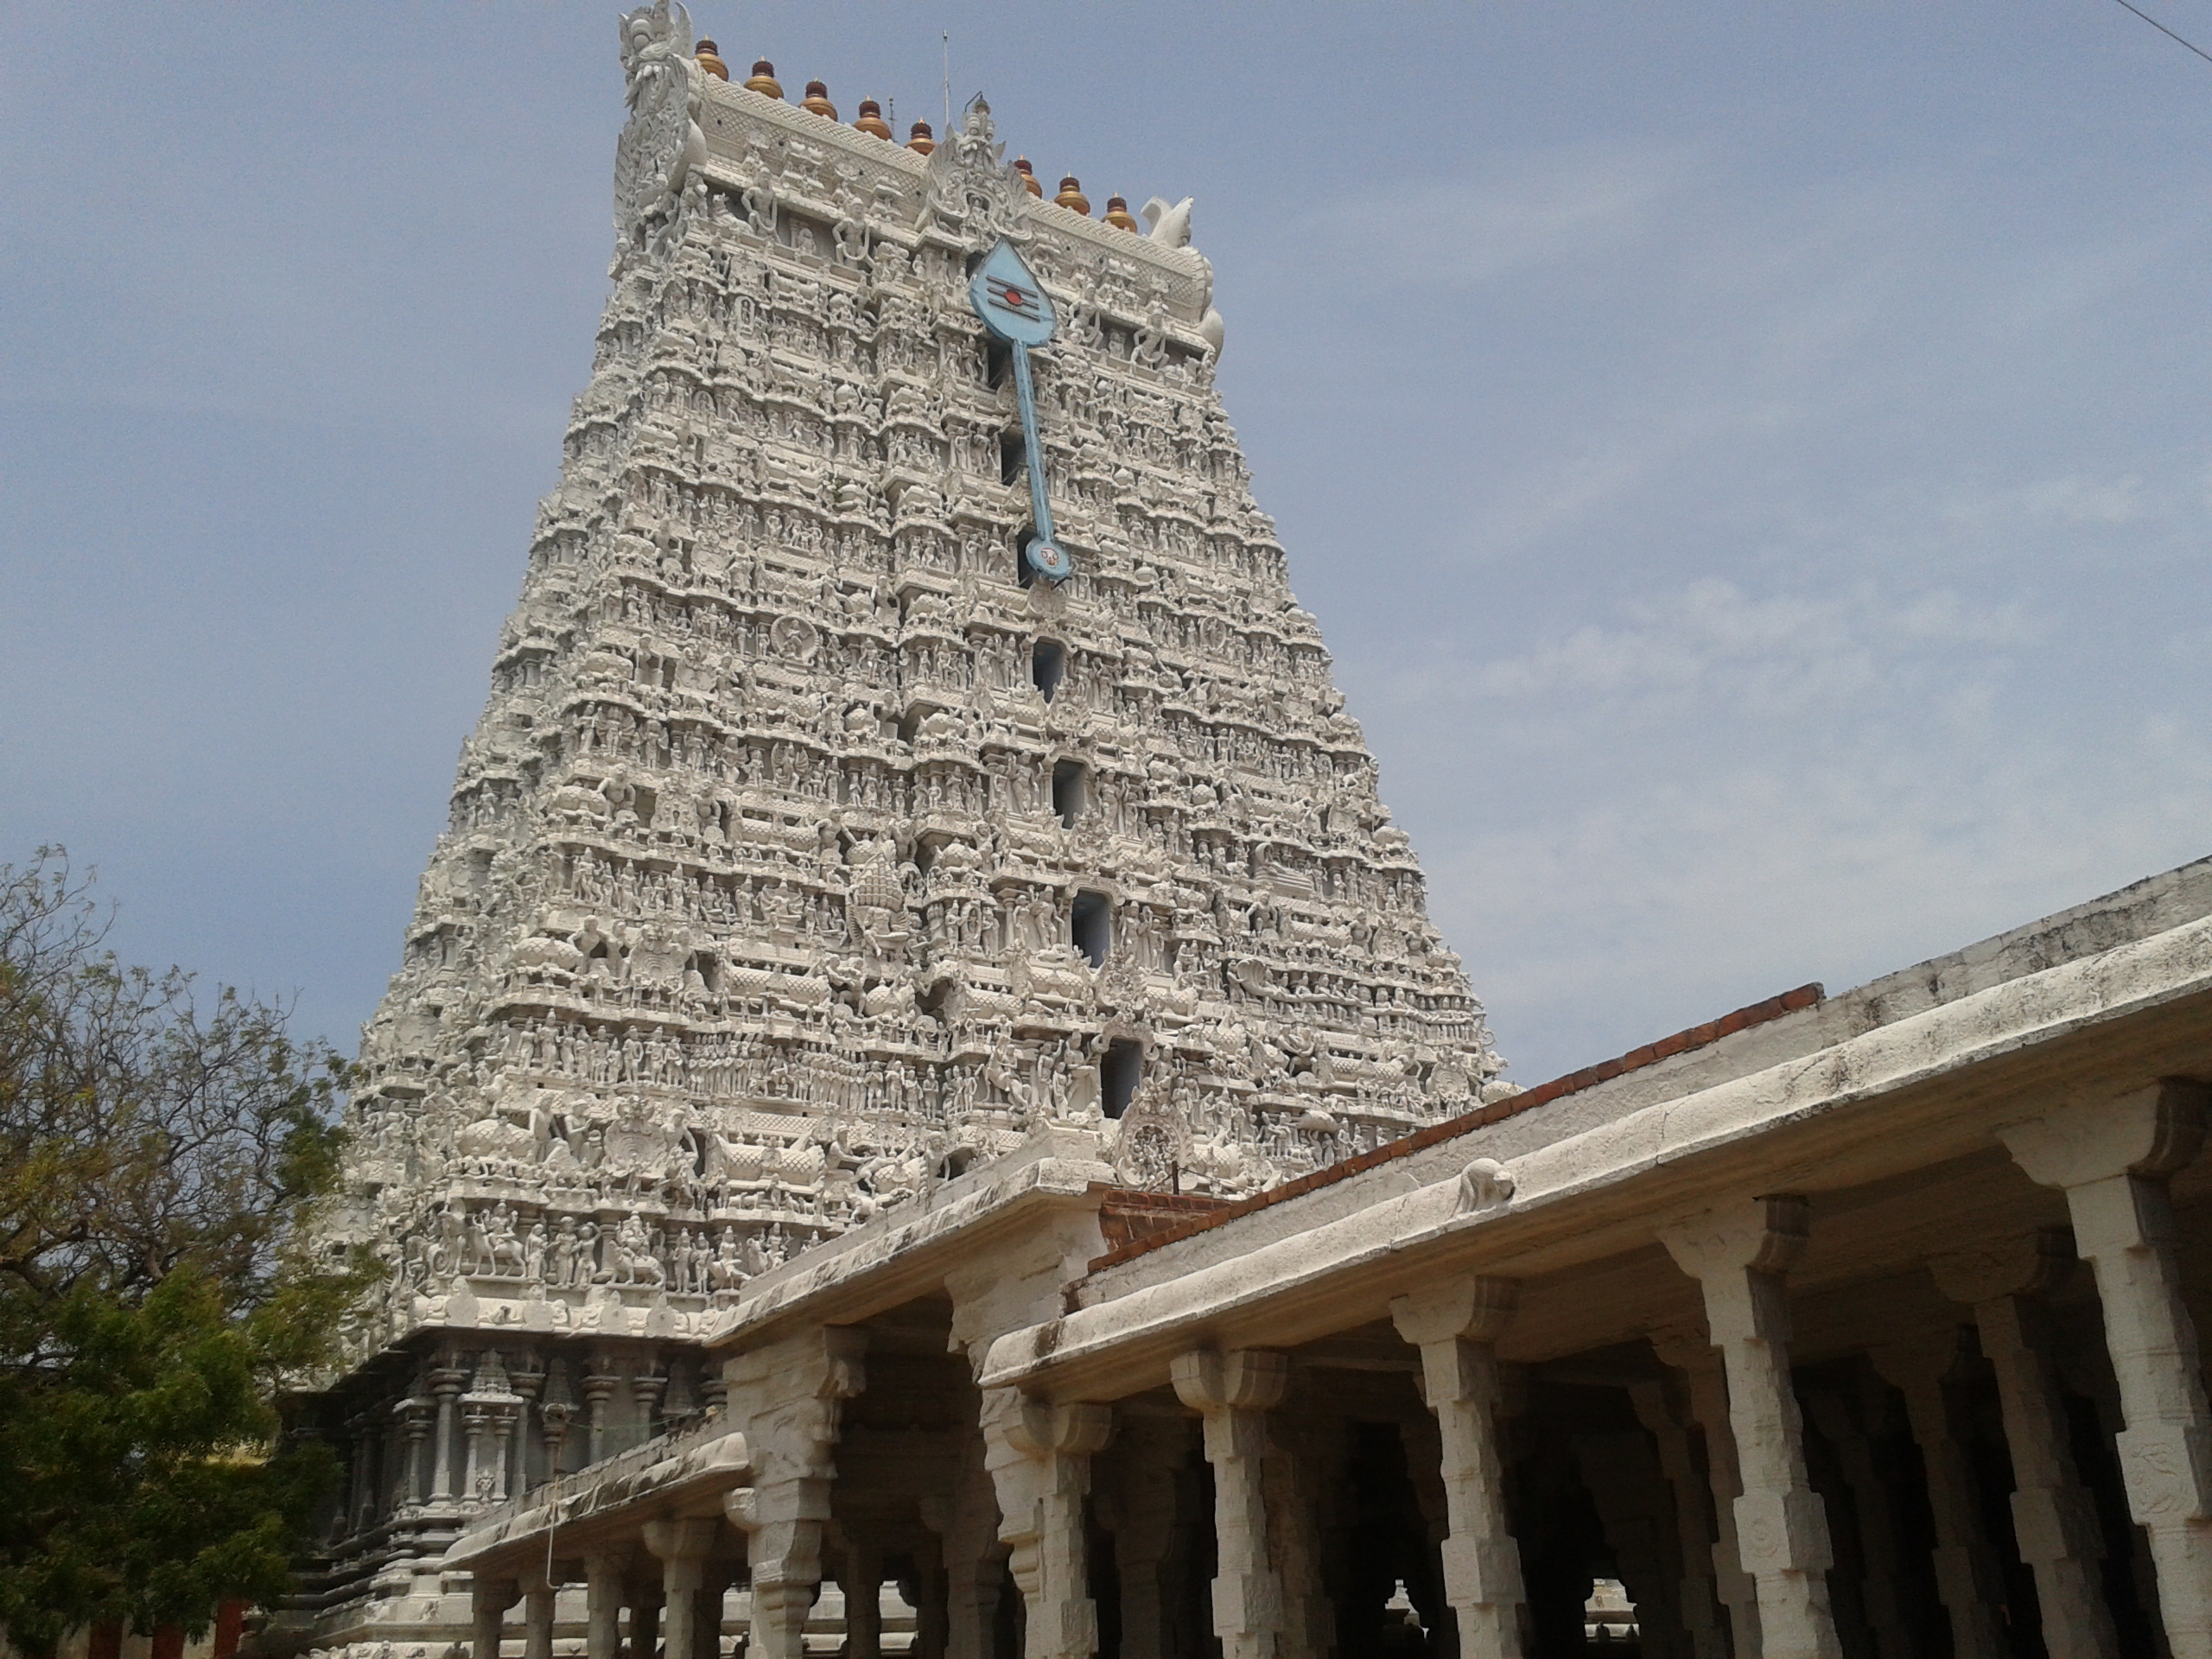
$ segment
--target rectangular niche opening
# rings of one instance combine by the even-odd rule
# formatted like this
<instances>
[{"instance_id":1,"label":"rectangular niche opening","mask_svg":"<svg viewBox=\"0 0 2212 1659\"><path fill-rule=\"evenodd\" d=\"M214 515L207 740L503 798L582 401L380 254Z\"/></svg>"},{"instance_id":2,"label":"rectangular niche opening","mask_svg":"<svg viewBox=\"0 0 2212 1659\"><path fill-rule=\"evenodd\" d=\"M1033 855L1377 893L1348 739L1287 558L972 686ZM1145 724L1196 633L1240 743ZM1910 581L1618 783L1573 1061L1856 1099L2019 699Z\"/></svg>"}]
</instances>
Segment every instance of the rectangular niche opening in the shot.
<instances>
[{"instance_id":1,"label":"rectangular niche opening","mask_svg":"<svg viewBox=\"0 0 2212 1659\"><path fill-rule=\"evenodd\" d=\"M1032 664L1033 680L1046 702L1049 702L1065 675L1067 655L1064 647L1057 642L1039 639L1033 646Z\"/></svg>"},{"instance_id":2,"label":"rectangular niche opening","mask_svg":"<svg viewBox=\"0 0 2212 1659\"><path fill-rule=\"evenodd\" d=\"M1076 893L1071 911L1071 942L1083 952L1095 969L1103 967L1112 944L1111 903L1108 894L1086 890Z\"/></svg>"},{"instance_id":3,"label":"rectangular niche opening","mask_svg":"<svg viewBox=\"0 0 2212 1659\"><path fill-rule=\"evenodd\" d=\"M1018 429L1001 434L1000 442L1001 482L1010 486L1021 477L1026 466L1026 447L1022 433Z\"/></svg>"},{"instance_id":4,"label":"rectangular niche opening","mask_svg":"<svg viewBox=\"0 0 2212 1659\"><path fill-rule=\"evenodd\" d=\"M1079 761L1063 760L1055 764L1052 777L1052 807L1065 828L1072 829L1087 803L1088 769Z\"/></svg>"},{"instance_id":5,"label":"rectangular niche opening","mask_svg":"<svg viewBox=\"0 0 2212 1659\"><path fill-rule=\"evenodd\" d=\"M1120 1119L1136 1094L1141 1080L1143 1058L1143 1045L1133 1039L1116 1039L1110 1042L1101 1065L1101 1109L1107 1118Z\"/></svg>"}]
</instances>

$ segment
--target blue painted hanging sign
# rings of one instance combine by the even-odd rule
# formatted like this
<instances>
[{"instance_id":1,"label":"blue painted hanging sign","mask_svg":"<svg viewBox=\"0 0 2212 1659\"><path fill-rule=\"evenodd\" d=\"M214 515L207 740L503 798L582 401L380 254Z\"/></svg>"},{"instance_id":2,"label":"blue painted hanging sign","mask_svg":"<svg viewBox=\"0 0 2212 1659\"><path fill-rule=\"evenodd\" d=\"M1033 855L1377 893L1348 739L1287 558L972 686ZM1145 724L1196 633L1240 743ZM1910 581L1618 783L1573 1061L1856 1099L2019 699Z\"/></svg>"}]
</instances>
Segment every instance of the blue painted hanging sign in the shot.
<instances>
[{"instance_id":1,"label":"blue painted hanging sign","mask_svg":"<svg viewBox=\"0 0 2212 1659\"><path fill-rule=\"evenodd\" d=\"M1029 569L1057 583L1071 575L1072 562L1053 537L1028 351L1050 341L1057 329L1057 315L1051 299L1012 243L1001 240L977 270L969 284L971 305L991 334L1009 344L1020 410L1034 523L1021 554Z\"/></svg>"}]
</instances>

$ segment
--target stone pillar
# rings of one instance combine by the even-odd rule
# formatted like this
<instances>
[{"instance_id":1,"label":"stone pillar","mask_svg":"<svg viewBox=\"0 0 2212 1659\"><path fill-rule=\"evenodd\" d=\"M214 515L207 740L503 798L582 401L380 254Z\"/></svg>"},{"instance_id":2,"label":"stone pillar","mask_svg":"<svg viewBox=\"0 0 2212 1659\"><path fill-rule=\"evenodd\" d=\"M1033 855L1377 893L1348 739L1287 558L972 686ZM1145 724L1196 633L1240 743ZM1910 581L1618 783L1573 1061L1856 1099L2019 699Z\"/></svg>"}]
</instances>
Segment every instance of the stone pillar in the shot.
<instances>
[{"instance_id":1,"label":"stone pillar","mask_svg":"<svg viewBox=\"0 0 2212 1659\"><path fill-rule=\"evenodd\" d=\"M1931 1262L1932 1274L1943 1295L1974 1307L1983 1353L1994 1370L2014 1481L2011 1506L2020 1557L2034 1572L2046 1649L2053 1659L2118 1659L2117 1638L2101 1586L2102 1535L2092 1495L2078 1479L2069 1444L2069 1431L2040 1298L2074 1267L2073 1250L2063 1230L2049 1229L2030 1236L2001 1241Z\"/></svg>"},{"instance_id":2,"label":"stone pillar","mask_svg":"<svg viewBox=\"0 0 2212 1659\"><path fill-rule=\"evenodd\" d=\"M1662 1474L1669 1484L1673 1497L1680 1577L1677 1598L1688 1651L1693 1659L1729 1659L1728 1644L1714 1580L1713 1543L1706 1487L1697 1474L1689 1440L1666 1382L1655 1380L1630 1385L1627 1391L1640 1423L1652 1438Z\"/></svg>"},{"instance_id":3,"label":"stone pillar","mask_svg":"<svg viewBox=\"0 0 2212 1659\"><path fill-rule=\"evenodd\" d=\"M950 1659L991 1659L998 1599L1004 1574L1004 1548L996 1538L999 1516L993 1483L984 1466L984 1447L979 1428L975 1440L963 1440L957 1455L957 1474L953 1491L924 1500L924 1521L941 1537L946 1582L946 1652Z\"/></svg>"},{"instance_id":4,"label":"stone pillar","mask_svg":"<svg viewBox=\"0 0 2212 1659\"><path fill-rule=\"evenodd\" d=\"M694 1599L696 1609L694 1629L698 1659L721 1659L722 1639L730 1591L737 1577L735 1561L716 1556L706 1562L703 1580Z\"/></svg>"},{"instance_id":5,"label":"stone pillar","mask_svg":"<svg viewBox=\"0 0 2212 1659\"><path fill-rule=\"evenodd\" d=\"M948 1269L943 1283L953 1306L950 1337L952 1351L967 1354L973 1374L980 1376L992 1341L1007 1332L1064 1313L1067 1287L1085 1275L1089 1262L1107 1248L1096 1212L1087 1210L1059 1215L1049 1224L1030 1230L1020 1242L974 1255ZM1007 1574L992 1516L990 1530L957 1526L961 1548L947 1547L951 1581L950 1646L955 1659L989 1655L1001 1584ZM957 1507L969 1515L976 1497L991 1506L988 1479L980 1493L963 1492ZM1025 1637L1025 1643L1039 1639L1034 1631ZM982 1447L988 1461L993 1449Z\"/></svg>"},{"instance_id":6,"label":"stone pillar","mask_svg":"<svg viewBox=\"0 0 2212 1659\"><path fill-rule=\"evenodd\" d=\"M1808 1206L1802 1198L1778 1196L1739 1200L1667 1227L1660 1238L1680 1268L1700 1283L1712 1344L1721 1351L1727 1386L1729 1421L1743 1491L1734 1507L1741 1564L1756 1580L1762 1659L1841 1659L1824 1575L1833 1559L1825 1515L1804 1471L1801 1419L1789 1370L1789 1318L1783 1274L1802 1250L1810 1230Z\"/></svg>"},{"instance_id":7,"label":"stone pillar","mask_svg":"<svg viewBox=\"0 0 2212 1659\"><path fill-rule=\"evenodd\" d=\"M423 1447L423 1431L410 1431L410 1425L423 1414L423 1402L400 1397L384 1415L385 1455L378 1468L383 1477L383 1496L378 1502L378 1516L393 1516L420 1501L420 1477L416 1469Z\"/></svg>"},{"instance_id":8,"label":"stone pillar","mask_svg":"<svg viewBox=\"0 0 2212 1659\"><path fill-rule=\"evenodd\" d=\"M398 1484L391 1503L394 1511L410 1510L424 1501L423 1447L430 1434L435 1410L432 1402L412 1395L396 1403L392 1410L399 1421L404 1441Z\"/></svg>"},{"instance_id":9,"label":"stone pillar","mask_svg":"<svg viewBox=\"0 0 2212 1659\"><path fill-rule=\"evenodd\" d=\"M1334 1651L1334 1609L1326 1590L1319 1536L1321 1501L1313 1455L1302 1433L1271 1431L1262 1478L1269 1500L1276 1572L1283 1588L1282 1649L1289 1655L1319 1656ZM1441 1611L1434 1606L1436 1586L1424 1575L1417 1574L1408 1586L1417 1603L1426 1591L1433 1623ZM1438 1655L1436 1659L1456 1659L1456 1656Z\"/></svg>"},{"instance_id":10,"label":"stone pillar","mask_svg":"<svg viewBox=\"0 0 2212 1659\"><path fill-rule=\"evenodd\" d=\"M1570 1442L1583 1486L1591 1497L1630 1604L1634 1607L1641 1659L1688 1659L1691 1648L1678 1598L1681 1582L1672 1499L1648 1436L1637 1430L1573 1434Z\"/></svg>"},{"instance_id":11,"label":"stone pillar","mask_svg":"<svg viewBox=\"0 0 2212 1659\"><path fill-rule=\"evenodd\" d=\"M711 1517L652 1520L646 1522L641 1532L645 1548L662 1562L663 1641L667 1659L716 1659L720 1629L706 1631L701 1629L700 1592L705 1586L708 1557L713 1549L718 1522Z\"/></svg>"},{"instance_id":12,"label":"stone pillar","mask_svg":"<svg viewBox=\"0 0 2212 1659\"><path fill-rule=\"evenodd\" d=\"M1420 1350L1425 1400L1437 1419L1443 1447L1442 1466L1449 1529L1441 1548L1446 1599L1456 1611L1461 1659L1518 1659L1522 1651L1520 1618L1524 1596L1518 1547L1507 1525L1495 1418L1499 1395L1495 1344L1516 1306L1516 1281L1462 1275L1393 1300L1389 1310L1400 1337Z\"/></svg>"},{"instance_id":13,"label":"stone pillar","mask_svg":"<svg viewBox=\"0 0 2212 1659\"><path fill-rule=\"evenodd\" d=\"M480 1577L475 1580L472 1590L472 1613L473 1632L472 1659L499 1659L503 1621L506 1611L520 1598L519 1586L513 1580L488 1580Z\"/></svg>"},{"instance_id":14,"label":"stone pillar","mask_svg":"<svg viewBox=\"0 0 2212 1659\"><path fill-rule=\"evenodd\" d=\"M454 1497L453 1480L455 1404L467 1382L469 1372L448 1364L430 1372L430 1381L435 1404L433 1483L429 1500L433 1503L451 1502Z\"/></svg>"},{"instance_id":15,"label":"stone pillar","mask_svg":"<svg viewBox=\"0 0 2212 1659\"><path fill-rule=\"evenodd\" d=\"M1395 1424L1414 1503L1402 1512L1407 1532L1423 1545L1404 1580L1406 1597L1427 1641L1427 1659L1460 1659L1459 1619L1450 1602L1445 1565L1446 1544L1451 1535L1450 1500L1444 1469L1446 1446L1434 1414L1424 1409L1419 1418L1402 1418ZM1359 1521L1347 1528L1339 1518L1346 1492L1327 1488L1348 1477L1351 1459L1345 1436L1314 1433L1312 1426L1305 1426L1298 1454L1308 1483L1317 1487L1315 1510L1339 1523L1328 1528L1329 1545L1317 1550L1322 1566L1315 1576L1328 1598L1332 1641L1337 1608L1351 1604L1364 1614L1375 1605L1368 1586L1356 1586L1357 1564L1350 1556ZM1287 1611L1295 1611L1298 1599L1287 1590L1298 1581L1287 1558L1281 1564L1287 1587ZM1500 1461L1510 1463L1510 1435L1499 1411ZM1417 1400L1422 1397L1423 1385L1417 1371L1410 1379ZM1270 1443L1280 1447L1287 1437L1277 1429ZM1364 1628L1359 1637L1372 1641L1375 1630Z\"/></svg>"},{"instance_id":16,"label":"stone pillar","mask_svg":"<svg viewBox=\"0 0 2212 1659\"><path fill-rule=\"evenodd\" d=\"M2198 1083L2168 1080L2110 1101L2075 1105L2000 1131L2000 1137L2031 1179L2065 1191L2077 1250L2094 1270L2109 1351L2127 1426L2116 1439L2132 1516L2147 1534L2165 1632L2174 1659L2212 1659L2212 1408L2208 1408L2195 1327L2181 1296L2168 1179L2193 1159L2202 1142L2208 1090Z\"/></svg>"},{"instance_id":17,"label":"stone pillar","mask_svg":"<svg viewBox=\"0 0 2212 1659\"><path fill-rule=\"evenodd\" d=\"M1175 1470L1187 1453L1186 1422L1146 1417L1122 1427L1120 1522L1116 1533L1116 1558L1121 1580L1122 1643L1124 1659L1164 1659L1167 1648L1167 1611L1163 1576L1166 1562L1176 1539Z\"/></svg>"},{"instance_id":18,"label":"stone pillar","mask_svg":"<svg viewBox=\"0 0 2212 1659\"><path fill-rule=\"evenodd\" d=\"M1205 1452L1214 1474L1217 1573L1212 1587L1214 1628L1224 1643L1224 1659L1275 1659L1283 1627L1282 1586L1270 1554L1262 1468L1267 1451L1267 1411L1281 1401L1287 1379L1287 1357L1280 1352L1245 1349L1224 1353L1198 1351L1176 1357L1172 1366L1173 1384L1183 1403L1203 1414Z\"/></svg>"},{"instance_id":19,"label":"stone pillar","mask_svg":"<svg viewBox=\"0 0 2212 1659\"><path fill-rule=\"evenodd\" d=\"M597 1463L606 1453L607 1403L622 1379L609 1370L603 1369L584 1376L583 1382L587 1414L587 1463ZM604 1357L594 1357L604 1367Z\"/></svg>"},{"instance_id":20,"label":"stone pillar","mask_svg":"<svg viewBox=\"0 0 2212 1659\"><path fill-rule=\"evenodd\" d=\"M999 1538L1010 1548L1009 1569L1025 1599L1025 1659L1088 1659L1098 1646L1096 1611L1088 1590L1084 1504L1090 1480L1090 1457L1106 1445L1112 1430L1112 1410L1102 1404L1055 1404L1021 1396L1015 1389L994 1389L986 1394L982 1420L987 1459L1000 1510Z\"/></svg>"},{"instance_id":21,"label":"stone pillar","mask_svg":"<svg viewBox=\"0 0 2212 1659\"><path fill-rule=\"evenodd\" d=\"M629 1615L626 1659L655 1659L660 1645L661 1589L657 1573L648 1581L632 1587L628 1596Z\"/></svg>"},{"instance_id":22,"label":"stone pillar","mask_svg":"<svg viewBox=\"0 0 2212 1659\"><path fill-rule=\"evenodd\" d=\"M830 1516L833 1451L839 1434L841 1403L864 1388L865 1332L840 1327L819 1327L740 1355L726 1366L730 1418L746 1436L754 1484L724 1497L725 1514L747 1535L753 1618L748 1659L804 1659L804 1625L818 1589L823 1524ZM669 1659L679 1659L671 1642Z\"/></svg>"},{"instance_id":23,"label":"stone pillar","mask_svg":"<svg viewBox=\"0 0 2212 1659\"><path fill-rule=\"evenodd\" d=\"M1933 1567L1940 1599L1947 1611L1955 1659L2005 1659L2012 1649L1998 1613L2006 1597L1996 1557L1983 1526L1974 1470L1954 1430L1944 1382L1959 1363L1959 1332L1948 1330L1936 1335L1886 1344L1869 1355L1878 1374L1903 1394L1910 1433L1921 1454L1934 1528Z\"/></svg>"},{"instance_id":24,"label":"stone pillar","mask_svg":"<svg viewBox=\"0 0 2212 1659\"><path fill-rule=\"evenodd\" d=\"M1745 1569L1738 1544L1736 1504L1744 1490L1738 1474L1723 1361L1704 1331L1668 1326L1648 1333L1655 1351L1666 1364L1682 1374L1692 1421L1697 1425L1706 1452L1713 1522L1711 1554L1713 1592L1726 1611L1726 1632L1734 1659L1760 1659L1758 1587L1752 1574Z\"/></svg>"},{"instance_id":25,"label":"stone pillar","mask_svg":"<svg viewBox=\"0 0 2212 1659\"><path fill-rule=\"evenodd\" d=\"M1877 1465L1872 1443L1878 1426L1859 1417L1875 1409L1874 1402L1852 1400L1839 1392L1821 1392L1808 1401L1816 1427L1835 1452L1857 1520L1862 1571L1860 1591L1866 1622L1881 1659L1906 1659L1915 1649L1901 1597L1903 1562L1888 1486Z\"/></svg>"},{"instance_id":26,"label":"stone pillar","mask_svg":"<svg viewBox=\"0 0 2212 1659\"><path fill-rule=\"evenodd\" d=\"M550 1482L562 1477L565 1450L575 1408L570 1402L549 1401L540 1405L538 1413L545 1450L546 1478Z\"/></svg>"},{"instance_id":27,"label":"stone pillar","mask_svg":"<svg viewBox=\"0 0 2212 1659\"><path fill-rule=\"evenodd\" d=\"M374 1438L370 1414L364 1411L347 1419L346 1426L352 1445L346 1513L346 1528L353 1534L366 1530L373 1520L375 1478L374 1465Z\"/></svg>"},{"instance_id":28,"label":"stone pillar","mask_svg":"<svg viewBox=\"0 0 2212 1659\"><path fill-rule=\"evenodd\" d=\"M528 1586L524 1594L524 1659L552 1659L557 1586L542 1580Z\"/></svg>"},{"instance_id":29,"label":"stone pillar","mask_svg":"<svg viewBox=\"0 0 2212 1659\"><path fill-rule=\"evenodd\" d=\"M882 1569L880 1555L873 1547L855 1541L844 1551L838 1580L844 1601L847 1633L845 1659L881 1659L881 1626L880 1603Z\"/></svg>"},{"instance_id":30,"label":"stone pillar","mask_svg":"<svg viewBox=\"0 0 2212 1659\"><path fill-rule=\"evenodd\" d=\"M583 1558L587 1603L585 1659L620 1659L620 1615L624 1599L627 1562L620 1556L596 1552Z\"/></svg>"},{"instance_id":31,"label":"stone pillar","mask_svg":"<svg viewBox=\"0 0 2212 1659\"><path fill-rule=\"evenodd\" d=\"M510 1497L523 1496L531 1490L531 1427L534 1408L544 1381L544 1373L525 1368L509 1373L509 1385L518 1402L511 1421L512 1457L508 1465L505 1491Z\"/></svg>"},{"instance_id":32,"label":"stone pillar","mask_svg":"<svg viewBox=\"0 0 2212 1659\"><path fill-rule=\"evenodd\" d=\"M911 1651L914 1659L946 1659L948 1632L943 1546L937 1530L927 1530L915 1546L912 1556L915 1581L909 1599L915 1611L915 1634Z\"/></svg>"},{"instance_id":33,"label":"stone pillar","mask_svg":"<svg viewBox=\"0 0 2212 1659\"><path fill-rule=\"evenodd\" d=\"M648 1362L630 1379L632 1399L639 1423L639 1440L654 1436L657 1414L669 1383L668 1377L653 1370Z\"/></svg>"},{"instance_id":34,"label":"stone pillar","mask_svg":"<svg viewBox=\"0 0 2212 1659\"><path fill-rule=\"evenodd\" d=\"M718 1369L708 1366L699 1381L698 1395L703 1408L709 1415L723 1413L728 1385Z\"/></svg>"}]
</instances>

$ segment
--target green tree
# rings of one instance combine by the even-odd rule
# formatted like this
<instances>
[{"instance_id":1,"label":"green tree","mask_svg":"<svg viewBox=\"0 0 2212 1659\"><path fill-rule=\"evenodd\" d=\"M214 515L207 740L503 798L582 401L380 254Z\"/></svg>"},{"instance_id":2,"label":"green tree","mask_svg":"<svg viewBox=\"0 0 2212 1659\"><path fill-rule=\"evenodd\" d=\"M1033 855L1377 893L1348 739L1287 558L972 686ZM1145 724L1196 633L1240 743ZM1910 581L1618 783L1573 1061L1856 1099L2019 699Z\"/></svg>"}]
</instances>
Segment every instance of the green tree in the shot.
<instances>
[{"instance_id":1,"label":"green tree","mask_svg":"<svg viewBox=\"0 0 2212 1659\"><path fill-rule=\"evenodd\" d=\"M274 1402L283 1380L321 1363L340 1313L359 1287L353 1263L310 1251L308 1222L336 1178L344 1062L325 1045L289 1039L284 1009L222 988L203 998L188 974L123 966L105 946L106 917L60 849L41 849L27 867L0 865L0 1623L20 1651L44 1656L68 1628L111 1620L202 1631L226 1599L268 1605L284 1592L304 1529L337 1472L327 1447L282 1440Z\"/></svg>"}]
</instances>

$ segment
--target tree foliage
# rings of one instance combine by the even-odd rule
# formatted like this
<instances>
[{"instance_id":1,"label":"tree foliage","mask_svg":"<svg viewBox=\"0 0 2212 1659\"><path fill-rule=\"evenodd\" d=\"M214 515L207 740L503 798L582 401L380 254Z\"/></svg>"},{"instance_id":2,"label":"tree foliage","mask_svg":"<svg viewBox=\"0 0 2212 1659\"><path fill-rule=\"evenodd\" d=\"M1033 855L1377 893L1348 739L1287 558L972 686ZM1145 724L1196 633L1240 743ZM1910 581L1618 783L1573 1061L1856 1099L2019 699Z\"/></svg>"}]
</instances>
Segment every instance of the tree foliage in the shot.
<instances>
[{"instance_id":1,"label":"tree foliage","mask_svg":"<svg viewBox=\"0 0 2212 1659\"><path fill-rule=\"evenodd\" d=\"M289 1039L284 1009L224 988L202 998L189 974L124 966L105 946L106 918L60 849L42 849L27 867L0 865L0 1620L17 1649L41 1655L70 1627L118 1618L147 1631L166 1623L203 1630L223 1599L268 1604L283 1593L308 1520L335 1475L326 1447L280 1442L274 1400L283 1378L318 1363L358 1278L353 1264L310 1253L307 1224L337 1175L336 1108L346 1067L327 1046Z\"/></svg>"}]
</instances>

